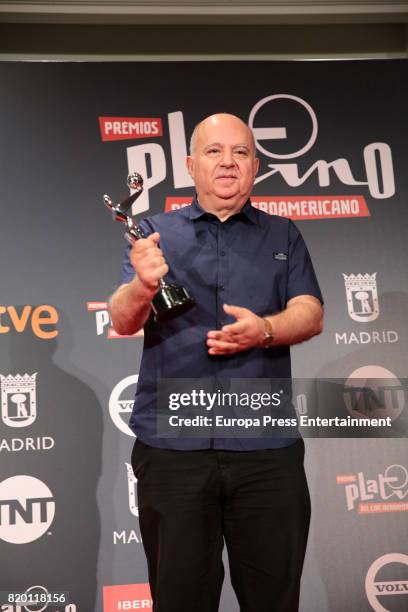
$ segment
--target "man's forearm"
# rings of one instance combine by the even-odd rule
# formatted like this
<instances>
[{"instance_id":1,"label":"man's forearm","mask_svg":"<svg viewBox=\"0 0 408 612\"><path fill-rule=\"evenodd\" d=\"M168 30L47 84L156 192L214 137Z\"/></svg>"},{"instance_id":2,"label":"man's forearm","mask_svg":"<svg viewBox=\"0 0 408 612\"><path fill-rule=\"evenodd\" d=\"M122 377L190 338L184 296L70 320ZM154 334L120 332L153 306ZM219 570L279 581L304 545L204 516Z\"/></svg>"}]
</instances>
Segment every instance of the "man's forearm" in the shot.
<instances>
[{"instance_id":1,"label":"man's forearm","mask_svg":"<svg viewBox=\"0 0 408 612\"><path fill-rule=\"evenodd\" d=\"M125 335L130 335L135 333L141 329L148 318L151 310L151 300L153 299L155 292L147 289L136 276L129 284L123 285L112 295L109 304L109 308L113 327L118 334Z\"/></svg>"},{"instance_id":2,"label":"man's forearm","mask_svg":"<svg viewBox=\"0 0 408 612\"><path fill-rule=\"evenodd\" d=\"M323 311L319 303L306 302L298 302L288 306L284 311L275 315L271 315L267 317L272 326L273 336L273 345L292 345L306 340L315 335L320 334L323 328Z\"/></svg>"}]
</instances>

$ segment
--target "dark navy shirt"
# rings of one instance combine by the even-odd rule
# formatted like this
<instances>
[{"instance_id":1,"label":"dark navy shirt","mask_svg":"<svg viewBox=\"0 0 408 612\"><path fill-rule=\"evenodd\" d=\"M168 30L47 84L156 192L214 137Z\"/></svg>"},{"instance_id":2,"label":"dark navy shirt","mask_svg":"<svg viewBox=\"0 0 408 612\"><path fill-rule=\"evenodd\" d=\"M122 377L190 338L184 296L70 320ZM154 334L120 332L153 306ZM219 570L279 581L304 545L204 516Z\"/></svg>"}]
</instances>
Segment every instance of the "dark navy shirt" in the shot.
<instances>
[{"instance_id":1,"label":"dark navy shirt","mask_svg":"<svg viewBox=\"0 0 408 612\"><path fill-rule=\"evenodd\" d=\"M299 231L291 220L254 209L249 200L238 213L221 222L215 215L205 212L194 198L192 205L173 212L159 214L143 220L140 224L146 235L158 231L161 237L160 246L170 269L165 281L184 285L196 300L196 305L188 312L170 321L156 323L151 315L144 327L144 346L137 390L129 426L144 443L156 447L189 450L211 448L233 450L254 450L286 446L294 442L294 438L244 439L170 439L156 437L156 398L157 384L160 379L185 378L291 378L290 346L279 346L266 349L256 348L226 356L210 356L206 343L207 332L234 321L223 310L223 303L248 308L261 317L282 311L291 298L304 294L311 295L323 301L308 251ZM122 283L128 283L134 278L134 271L129 258L130 247L127 248L123 265Z\"/></svg>"}]
</instances>

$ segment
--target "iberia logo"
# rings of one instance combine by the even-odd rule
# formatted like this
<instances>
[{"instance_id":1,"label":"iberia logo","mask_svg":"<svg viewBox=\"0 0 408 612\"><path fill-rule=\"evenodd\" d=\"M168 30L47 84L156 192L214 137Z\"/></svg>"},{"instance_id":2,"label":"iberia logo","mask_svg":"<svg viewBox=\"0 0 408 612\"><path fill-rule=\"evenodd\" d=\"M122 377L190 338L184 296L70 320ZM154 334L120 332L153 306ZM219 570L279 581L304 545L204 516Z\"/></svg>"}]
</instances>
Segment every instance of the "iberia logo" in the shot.
<instances>
[{"instance_id":1,"label":"iberia logo","mask_svg":"<svg viewBox=\"0 0 408 612\"><path fill-rule=\"evenodd\" d=\"M295 220L305 220L342 218L355 217L364 217L371 216L364 196L360 195L350 196L304 196L251 196L251 202L254 207L267 213L273 215L283 216ZM167 197L165 204L165 213L182 208L191 204L192 197Z\"/></svg>"},{"instance_id":2,"label":"iberia logo","mask_svg":"<svg viewBox=\"0 0 408 612\"><path fill-rule=\"evenodd\" d=\"M163 135L162 118L128 117L99 117L99 124L102 141L108 141L156 137Z\"/></svg>"},{"instance_id":3,"label":"iberia logo","mask_svg":"<svg viewBox=\"0 0 408 612\"><path fill-rule=\"evenodd\" d=\"M121 335L116 332L112 326L111 319L109 313L107 302L99 301L89 301L87 304L87 311L95 313L96 332L98 336L106 334L107 339L130 338L143 337L143 329L132 335Z\"/></svg>"},{"instance_id":4,"label":"iberia logo","mask_svg":"<svg viewBox=\"0 0 408 612\"><path fill-rule=\"evenodd\" d=\"M103 586L103 602L104 608L103 612L121 612L125 610L133 611L145 610L145 612L152 612L153 607L149 585L148 583L141 584Z\"/></svg>"}]
</instances>

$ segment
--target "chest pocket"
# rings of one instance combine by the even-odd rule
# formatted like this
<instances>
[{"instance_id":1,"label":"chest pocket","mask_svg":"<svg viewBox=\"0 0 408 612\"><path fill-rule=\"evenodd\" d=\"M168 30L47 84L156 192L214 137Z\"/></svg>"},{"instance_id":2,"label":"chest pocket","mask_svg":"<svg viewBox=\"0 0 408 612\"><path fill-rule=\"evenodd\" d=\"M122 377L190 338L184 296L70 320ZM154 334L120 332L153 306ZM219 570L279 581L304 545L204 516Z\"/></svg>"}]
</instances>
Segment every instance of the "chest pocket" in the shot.
<instances>
[{"instance_id":1,"label":"chest pocket","mask_svg":"<svg viewBox=\"0 0 408 612\"><path fill-rule=\"evenodd\" d=\"M287 285L288 260L273 257L277 253L272 248L260 251L243 247L234 249L234 255L229 263L231 279L230 287L231 293L230 302L238 304L250 309L258 315L264 315L282 310L285 306Z\"/></svg>"}]
</instances>

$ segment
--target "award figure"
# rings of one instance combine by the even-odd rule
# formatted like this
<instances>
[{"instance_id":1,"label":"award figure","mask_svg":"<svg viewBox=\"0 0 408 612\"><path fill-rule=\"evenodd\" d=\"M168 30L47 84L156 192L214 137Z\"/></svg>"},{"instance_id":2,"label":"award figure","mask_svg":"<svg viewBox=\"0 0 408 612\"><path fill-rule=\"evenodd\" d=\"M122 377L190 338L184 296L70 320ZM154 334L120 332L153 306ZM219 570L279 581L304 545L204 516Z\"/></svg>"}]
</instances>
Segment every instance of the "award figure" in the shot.
<instances>
[{"instance_id":1,"label":"award figure","mask_svg":"<svg viewBox=\"0 0 408 612\"><path fill-rule=\"evenodd\" d=\"M159 282L160 287L152 301L152 309L157 322L165 321L173 318L187 311L195 304L195 300L191 297L186 289L179 285L166 283L162 278ZM143 190L143 179L140 174L133 172L127 176L127 185L136 191L119 204L114 205L111 199L108 195L103 195L104 203L112 213L114 220L124 223L126 226L125 238L132 244L137 240L146 237L143 231L127 213L133 203L141 194Z\"/></svg>"}]
</instances>

